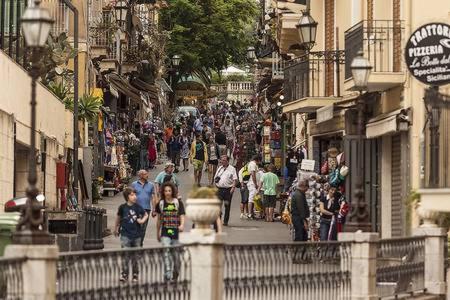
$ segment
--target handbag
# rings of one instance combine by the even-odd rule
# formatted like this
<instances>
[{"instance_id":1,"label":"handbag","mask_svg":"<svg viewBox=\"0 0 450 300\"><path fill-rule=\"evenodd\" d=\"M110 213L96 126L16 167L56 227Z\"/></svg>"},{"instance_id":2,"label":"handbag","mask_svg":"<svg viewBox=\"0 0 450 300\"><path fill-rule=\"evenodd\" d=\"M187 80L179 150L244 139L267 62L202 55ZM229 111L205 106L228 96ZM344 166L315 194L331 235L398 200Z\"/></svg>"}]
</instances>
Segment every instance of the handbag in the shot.
<instances>
[{"instance_id":1,"label":"handbag","mask_svg":"<svg viewBox=\"0 0 450 300\"><path fill-rule=\"evenodd\" d=\"M290 196L286 202L284 209L281 215L281 221L283 224L290 225L292 224L292 218L290 210L291 197L290 199Z\"/></svg>"},{"instance_id":2,"label":"handbag","mask_svg":"<svg viewBox=\"0 0 450 300\"><path fill-rule=\"evenodd\" d=\"M329 161L325 160L321 167L321 174L324 175L328 174L329 170L328 166L328 162Z\"/></svg>"}]
</instances>

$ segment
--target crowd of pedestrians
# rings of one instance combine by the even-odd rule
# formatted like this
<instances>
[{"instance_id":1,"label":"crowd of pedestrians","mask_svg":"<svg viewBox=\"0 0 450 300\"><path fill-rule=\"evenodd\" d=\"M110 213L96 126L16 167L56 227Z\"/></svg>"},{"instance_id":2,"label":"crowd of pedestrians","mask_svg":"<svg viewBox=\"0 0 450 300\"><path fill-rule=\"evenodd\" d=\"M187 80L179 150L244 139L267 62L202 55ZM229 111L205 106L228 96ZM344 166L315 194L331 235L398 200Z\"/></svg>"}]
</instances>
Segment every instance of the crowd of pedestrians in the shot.
<instances>
[{"instance_id":1,"label":"crowd of pedestrians","mask_svg":"<svg viewBox=\"0 0 450 300\"><path fill-rule=\"evenodd\" d=\"M284 188L279 189L281 182L275 166L271 164L263 165L260 149L263 119L249 109L223 104L203 111L198 115L183 115L176 118L164 128L162 138L164 146L149 149L148 160L157 156L156 151L164 152L168 159L163 169L151 183L148 172L145 168L137 173L138 179L123 191L125 203L118 207L115 233L120 239L123 248L142 247L147 229L149 217L156 218L156 238L165 246L178 245L179 233L185 229L185 208L178 188L180 183L176 174L180 172L189 172L191 165L193 170L193 184L195 189L203 185L217 189L217 196L223 204L221 216L212 226L220 233L222 226L229 226L233 196L239 188L240 202L240 218L247 220L261 219L267 222L273 222L282 218L283 208L289 207L289 220L294 232L293 241L306 241L311 238L309 231L310 208L307 199L306 193L310 187L308 181L298 178L299 165L304 157L303 152L289 148L286 154L284 181ZM320 195L320 240L331 240L337 238L332 223L336 215L341 209L336 188L325 186ZM175 257L165 256L165 280L175 280L177 276ZM130 274L128 268L123 268L121 280L127 281ZM138 276L137 269L131 271L131 277L134 281ZM288 195L287 201L280 197L280 192ZM279 210L275 210L280 200ZM154 167L154 161L148 165Z\"/></svg>"}]
</instances>

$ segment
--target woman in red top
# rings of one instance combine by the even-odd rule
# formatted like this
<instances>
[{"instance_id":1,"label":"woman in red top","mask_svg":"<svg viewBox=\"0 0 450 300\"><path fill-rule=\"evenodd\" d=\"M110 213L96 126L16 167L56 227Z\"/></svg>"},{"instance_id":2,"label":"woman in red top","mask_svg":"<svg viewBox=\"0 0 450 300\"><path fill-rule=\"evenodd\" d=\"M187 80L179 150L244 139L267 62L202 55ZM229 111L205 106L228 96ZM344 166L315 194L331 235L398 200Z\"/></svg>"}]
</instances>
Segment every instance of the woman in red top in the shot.
<instances>
[{"instance_id":1,"label":"woman in red top","mask_svg":"<svg viewBox=\"0 0 450 300\"><path fill-rule=\"evenodd\" d=\"M152 133L149 137L148 146L148 155L149 165L150 169L153 169L157 158L157 148L155 139L153 134Z\"/></svg>"}]
</instances>

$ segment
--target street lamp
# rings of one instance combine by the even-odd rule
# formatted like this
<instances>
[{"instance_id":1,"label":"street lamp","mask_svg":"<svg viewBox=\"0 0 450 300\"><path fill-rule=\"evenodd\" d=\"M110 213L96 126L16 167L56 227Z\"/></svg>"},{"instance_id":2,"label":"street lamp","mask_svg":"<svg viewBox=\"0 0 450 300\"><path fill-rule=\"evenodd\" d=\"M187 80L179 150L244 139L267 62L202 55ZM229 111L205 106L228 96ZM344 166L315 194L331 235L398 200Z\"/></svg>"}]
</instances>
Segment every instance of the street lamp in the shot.
<instances>
[{"instance_id":1,"label":"street lamp","mask_svg":"<svg viewBox=\"0 0 450 300\"><path fill-rule=\"evenodd\" d=\"M249 48L248 46L247 53L247 58L250 60L252 60L256 58L255 49L255 47L251 46Z\"/></svg>"},{"instance_id":2,"label":"street lamp","mask_svg":"<svg viewBox=\"0 0 450 300\"><path fill-rule=\"evenodd\" d=\"M303 47L304 49L308 50L308 51L312 49L316 41L316 36L318 23L311 17L310 13L309 8L305 10L304 9L302 16L299 21L299 22L296 26L297 30L298 30L301 43L300 43Z\"/></svg>"},{"instance_id":3,"label":"street lamp","mask_svg":"<svg viewBox=\"0 0 450 300\"><path fill-rule=\"evenodd\" d=\"M181 56L177 55L174 55L172 58L172 64L174 67L178 67L180 64L181 60Z\"/></svg>"},{"instance_id":4,"label":"street lamp","mask_svg":"<svg viewBox=\"0 0 450 300\"><path fill-rule=\"evenodd\" d=\"M365 200L364 183L364 144L365 122L365 102L362 92L367 89L369 76L372 68L369 61L363 56L363 52L360 51L351 63L351 70L356 87L360 93L357 102L358 118L357 147L358 151L356 152L357 156L356 174L356 184L353 198L351 204L352 209L350 215L350 219L348 225L352 230L356 230L360 229L364 231L370 231L371 229L370 216L367 203Z\"/></svg>"},{"instance_id":5,"label":"street lamp","mask_svg":"<svg viewBox=\"0 0 450 300\"><path fill-rule=\"evenodd\" d=\"M362 91L367 89L368 80L371 72L372 66L371 66L369 61L363 56L363 52L359 51L356 56L353 60L350 67L352 74L355 86L355 87L358 91Z\"/></svg>"},{"instance_id":6,"label":"street lamp","mask_svg":"<svg viewBox=\"0 0 450 300\"><path fill-rule=\"evenodd\" d=\"M115 18L119 25L123 25L126 21L127 14L129 9L128 3L126 1L122 0L118 2L117 2L115 6L114 5Z\"/></svg>"},{"instance_id":7,"label":"street lamp","mask_svg":"<svg viewBox=\"0 0 450 300\"><path fill-rule=\"evenodd\" d=\"M282 102L285 98L283 94L279 96L279 98Z\"/></svg>"},{"instance_id":8,"label":"street lamp","mask_svg":"<svg viewBox=\"0 0 450 300\"><path fill-rule=\"evenodd\" d=\"M42 207L36 198L39 193L38 187L36 186L37 182L36 161L36 82L39 76L39 69L37 65L39 58L39 52L46 42L53 22L51 18L48 10L40 7L40 0L35 0L33 7L28 7L25 11L21 19L22 29L26 44L32 53L30 74L31 78L31 125L28 180L28 186L26 190L27 201L21 212L21 217L17 225L17 230L13 236L13 243L18 244L50 244L50 239L48 233L42 229L43 222Z\"/></svg>"}]
</instances>

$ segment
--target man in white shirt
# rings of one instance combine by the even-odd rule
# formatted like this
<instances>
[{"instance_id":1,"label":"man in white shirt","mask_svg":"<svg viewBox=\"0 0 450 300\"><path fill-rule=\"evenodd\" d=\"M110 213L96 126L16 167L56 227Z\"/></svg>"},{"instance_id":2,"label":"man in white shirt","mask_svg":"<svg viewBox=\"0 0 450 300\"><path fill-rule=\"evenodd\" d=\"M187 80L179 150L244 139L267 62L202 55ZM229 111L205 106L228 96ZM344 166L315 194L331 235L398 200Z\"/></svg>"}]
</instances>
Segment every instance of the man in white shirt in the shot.
<instances>
[{"instance_id":1,"label":"man in white shirt","mask_svg":"<svg viewBox=\"0 0 450 300\"><path fill-rule=\"evenodd\" d=\"M258 182L257 174L259 170L258 166L261 162L261 158L259 155L255 155L249 163L248 166L248 170L250 174L250 179L247 185L249 192L249 202L248 207L249 211L248 218L253 218L254 214L254 201L256 194L257 196Z\"/></svg>"},{"instance_id":2,"label":"man in white shirt","mask_svg":"<svg viewBox=\"0 0 450 300\"><path fill-rule=\"evenodd\" d=\"M223 223L224 226L228 226L228 224L230 213L231 202L233 194L234 193L238 178L237 177L237 173L235 168L229 164L229 160L228 156L224 155L221 158L221 165L216 172L214 179L215 184L218 189L218 197L223 203L225 207L225 211Z\"/></svg>"}]
</instances>

